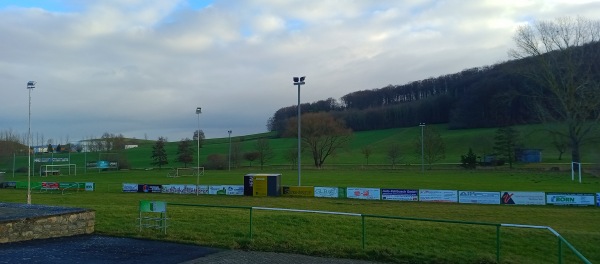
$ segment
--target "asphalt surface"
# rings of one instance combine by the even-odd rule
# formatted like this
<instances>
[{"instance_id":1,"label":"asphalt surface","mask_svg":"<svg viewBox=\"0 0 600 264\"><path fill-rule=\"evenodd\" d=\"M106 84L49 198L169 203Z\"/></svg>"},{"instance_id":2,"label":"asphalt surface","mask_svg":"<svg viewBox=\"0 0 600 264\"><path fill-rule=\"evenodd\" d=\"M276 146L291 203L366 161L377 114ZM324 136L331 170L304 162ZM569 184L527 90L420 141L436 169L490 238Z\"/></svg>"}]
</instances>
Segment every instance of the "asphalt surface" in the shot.
<instances>
[{"instance_id":1,"label":"asphalt surface","mask_svg":"<svg viewBox=\"0 0 600 264\"><path fill-rule=\"evenodd\" d=\"M147 264L151 263L170 264L183 263L187 264L204 263L226 264L233 263L242 263L255 264L262 263L277 264L304 263L318 264L322 263L343 264L365 264L373 262L355 260L323 258L293 254L232 250L228 250L167 242L149 240L93 235L80 235L82 236L65 237L0 244L0 263L43 263L47 264L82 263L88 264L115 263Z\"/></svg>"}]
</instances>

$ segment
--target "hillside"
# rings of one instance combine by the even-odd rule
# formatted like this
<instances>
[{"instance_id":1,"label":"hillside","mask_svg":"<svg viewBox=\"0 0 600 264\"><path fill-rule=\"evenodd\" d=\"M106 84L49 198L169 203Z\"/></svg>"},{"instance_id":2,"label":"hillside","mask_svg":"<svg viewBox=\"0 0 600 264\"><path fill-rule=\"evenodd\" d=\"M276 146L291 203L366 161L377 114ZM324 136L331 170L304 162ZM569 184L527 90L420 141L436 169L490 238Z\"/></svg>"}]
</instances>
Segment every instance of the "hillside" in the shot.
<instances>
[{"instance_id":1,"label":"hillside","mask_svg":"<svg viewBox=\"0 0 600 264\"><path fill-rule=\"evenodd\" d=\"M398 143L401 148L402 159L400 164L404 165L408 164L413 165L420 164L419 140L420 128L416 127L400 128L355 132L351 141L348 146L326 160L325 169L338 166L354 166L365 167L367 163L365 158L361 151L365 146L370 146L373 152L369 158L369 167L376 169L390 169L391 165L386 155L388 147L393 143ZM481 155L492 152L496 128L463 129L459 130L449 129L446 124L435 125L446 145L446 157L435 166L442 164L455 164L460 162L460 156L465 154L471 146L477 155ZM563 155L562 160L558 160L559 154L544 130L544 126L538 124L515 126L522 138L523 148L538 148L543 150L543 168L551 167L555 163L562 163L561 167L568 168L570 161L569 151ZM265 172L275 165L279 171L282 167L296 170L285 157L286 153L294 151L297 143L297 138L278 138L273 132L246 136L232 137L232 142L241 142L241 153L254 151L256 142L260 138L269 138L269 143L275 154L273 159L266 164ZM140 142L139 147L123 151L118 155L127 161L132 169L138 169L151 168L151 157L153 141ZM206 139L200 151L200 164L205 164L209 155L221 154L227 164L229 145L229 138ZM70 155L71 161L81 168L86 161L94 161L103 158L105 154L93 153L58 153L54 154L45 154L40 157L66 157ZM583 162L590 163L600 163L600 142L586 144L582 150ZM178 142L167 142L166 147L169 163L166 168L185 166L175 161ZM308 169L313 169L311 155L308 151L304 151L302 159L303 166ZM0 171L12 171L12 159L0 161ZM17 155L16 168L23 167L27 164L27 155ZM242 159L239 166L246 167L250 166L250 162ZM194 144L194 163L187 166L196 166L196 149ZM259 162L255 161L251 164L260 172ZM530 165L519 164L516 166L539 166L534 164ZM448 165L450 169L456 165Z\"/></svg>"}]
</instances>

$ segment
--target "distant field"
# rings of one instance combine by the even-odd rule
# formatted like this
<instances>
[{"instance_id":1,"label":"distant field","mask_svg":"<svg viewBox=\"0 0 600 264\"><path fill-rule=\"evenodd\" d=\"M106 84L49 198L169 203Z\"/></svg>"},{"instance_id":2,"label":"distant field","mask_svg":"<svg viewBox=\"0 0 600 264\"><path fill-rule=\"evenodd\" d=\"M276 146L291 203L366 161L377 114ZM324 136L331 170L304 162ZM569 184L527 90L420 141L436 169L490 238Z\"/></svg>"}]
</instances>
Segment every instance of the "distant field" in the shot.
<instances>
[{"instance_id":1,"label":"distant field","mask_svg":"<svg viewBox=\"0 0 600 264\"><path fill-rule=\"evenodd\" d=\"M230 196L121 193L122 182L167 184L172 183L195 183L195 177L166 178L168 170L155 169L97 173L90 171L73 176L34 177L33 181L91 181L96 183L96 191L62 194L33 193L33 203L91 208L97 211L96 231L103 234L138 237L184 242L217 247L298 253L334 257L345 257L405 263L493 263L495 259L495 228L400 220L368 219L366 249L362 251L360 218L355 217L257 211L253 216L253 241L248 238L248 212L244 210L171 206L167 209L172 223L166 235L148 231L138 232L135 223L138 202L143 199L160 200L176 203L273 207L360 213L381 215L501 223L509 223L551 226L565 237L593 263L600 262L600 252L596 249L600 241L600 209L596 207L522 206L447 204L415 202L372 201L344 199L269 197L231 197ZM452 189L482 191L507 191L600 192L600 179L585 173L582 184L572 182L568 172L487 170L470 171L456 170L428 170L422 174L417 166L394 170L350 169L303 170L302 185L329 186ZM502 238L501 263L556 263L557 239L547 232L502 228ZM208 171L200 179L200 184L242 184L245 173L260 172L257 168L228 171ZM0 202L25 202L25 190L0 189ZM264 172L283 173L283 185L297 185L297 172L283 167L271 167ZM565 263L578 263L564 245ZM6 175L7 180L27 180L23 173L15 176Z\"/></svg>"}]
</instances>

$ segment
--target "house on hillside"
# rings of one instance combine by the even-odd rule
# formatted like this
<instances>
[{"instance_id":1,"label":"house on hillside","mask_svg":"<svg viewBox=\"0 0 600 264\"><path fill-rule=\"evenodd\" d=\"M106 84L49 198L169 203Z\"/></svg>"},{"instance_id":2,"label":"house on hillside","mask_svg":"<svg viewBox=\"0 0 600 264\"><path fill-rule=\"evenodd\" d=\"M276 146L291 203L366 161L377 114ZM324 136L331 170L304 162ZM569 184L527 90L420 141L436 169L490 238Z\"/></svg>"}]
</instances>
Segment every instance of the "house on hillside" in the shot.
<instances>
[{"instance_id":1,"label":"house on hillside","mask_svg":"<svg viewBox=\"0 0 600 264\"><path fill-rule=\"evenodd\" d=\"M515 151L515 155L516 159L520 162L529 163L537 163L542 162L542 149L518 149Z\"/></svg>"}]
</instances>

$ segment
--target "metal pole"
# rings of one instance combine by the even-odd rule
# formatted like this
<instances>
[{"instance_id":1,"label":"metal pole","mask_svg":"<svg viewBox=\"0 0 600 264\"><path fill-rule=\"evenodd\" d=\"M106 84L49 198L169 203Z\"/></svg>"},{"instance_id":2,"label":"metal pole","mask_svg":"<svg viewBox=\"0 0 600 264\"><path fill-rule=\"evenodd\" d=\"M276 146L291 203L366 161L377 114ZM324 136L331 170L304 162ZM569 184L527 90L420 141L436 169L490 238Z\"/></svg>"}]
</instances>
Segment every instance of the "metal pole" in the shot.
<instances>
[{"instance_id":1,"label":"metal pole","mask_svg":"<svg viewBox=\"0 0 600 264\"><path fill-rule=\"evenodd\" d=\"M228 164L228 169L230 172L231 168L231 136L232 130L228 130L229 138L229 147Z\"/></svg>"},{"instance_id":2,"label":"metal pole","mask_svg":"<svg viewBox=\"0 0 600 264\"><path fill-rule=\"evenodd\" d=\"M29 104L28 125L28 136L27 140L28 146L27 153L28 151L28 181L27 200L27 204L31 204L31 90L36 87L35 86L35 82L31 81L27 83L27 88L29 92Z\"/></svg>"},{"instance_id":3,"label":"metal pole","mask_svg":"<svg viewBox=\"0 0 600 264\"><path fill-rule=\"evenodd\" d=\"M420 123L421 131L421 158L422 172L424 172L424 131L425 123Z\"/></svg>"},{"instance_id":4,"label":"metal pole","mask_svg":"<svg viewBox=\"0 0 600 264\"><path fill-rule=\"evenodd\" d=\"M197 174L196 191L197 197L199 193L199 178L200 158L200 127L199 116L201 112L201 108L199 107L198 106L196 110L197 118L197 122L198 126L197 133Z\"/></svg>"},{"instance_id":5,"label":"metal pole","mask_svg":"<svg viewBox=\"0 0 600 264\"><path fill-rule=\"evenodd\" d=\"M298 119L297 117L298 127L298 152L297 156L298 170L298 186L301 186L301 117L300 96L300 90L301 84L298 83L298 98L297 113Z\"/></svg>"},{"instance_id":6,"label":"metal pole","mask_svg":"<svg viewBox=\"0 0 600 264\"><path fill-rule=\"evenodd\" d=\"M15 173L16 159L16 153L13 153L13 167L12 174L13 178L15 177Z\"/></svg>"}]
</instances>

